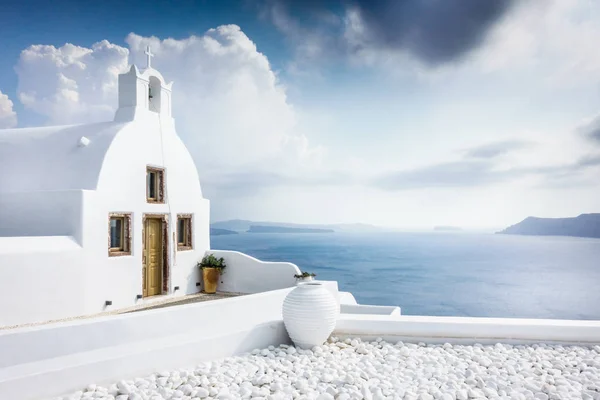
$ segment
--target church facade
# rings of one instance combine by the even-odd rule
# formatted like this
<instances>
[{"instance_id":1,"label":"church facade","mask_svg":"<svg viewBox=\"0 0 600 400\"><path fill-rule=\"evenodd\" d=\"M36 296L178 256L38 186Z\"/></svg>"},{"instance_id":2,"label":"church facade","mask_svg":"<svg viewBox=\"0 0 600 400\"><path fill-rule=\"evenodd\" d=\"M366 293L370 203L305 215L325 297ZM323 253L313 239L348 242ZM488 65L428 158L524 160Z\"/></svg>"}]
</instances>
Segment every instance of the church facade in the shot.
<instances>
[{"instance_id":1,"label":"church facade","mask_svg":"<svg viewBox=\"0 0 600 400\"><path fill-rule=\"evenodd\" d=\"M209 248L209 201L203 197L196 167L190 154L177 134L171 112L171 83L167 83L159 72L151 67L149 51L148 67L141 71L135 66L119 77L119 104L113 121L83 125L0 130L0 326L4 326L66 318L130 306L161 295L175 296L198 292L201 278L196 264Z\"/></svg>"}]
</instances>

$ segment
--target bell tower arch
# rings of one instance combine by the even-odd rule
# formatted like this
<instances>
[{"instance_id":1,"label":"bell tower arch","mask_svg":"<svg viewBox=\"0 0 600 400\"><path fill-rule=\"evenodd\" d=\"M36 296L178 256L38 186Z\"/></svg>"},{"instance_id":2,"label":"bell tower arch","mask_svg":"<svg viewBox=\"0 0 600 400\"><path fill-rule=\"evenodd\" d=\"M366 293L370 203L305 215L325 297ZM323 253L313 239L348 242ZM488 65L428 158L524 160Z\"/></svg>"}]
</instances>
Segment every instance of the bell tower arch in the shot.
<instances>
[{"instance_id":1,"label":"bell tower arch","mask_svg":"<svg viewBox=\"0 0 600 400\"><path fill-rule=\"evenodd\" d=\"M172 82L167 83L159 71L151 67L151 62L154 55L148 46L145 52L147 56L147 68L141 71L133 64L128 72L119 75L119 107L116 112L115 117L115 121L130 121L143 115L148 115L148 113L158 114L162 117L171 117L171 92Z\"/></svg>"}]
</instances>

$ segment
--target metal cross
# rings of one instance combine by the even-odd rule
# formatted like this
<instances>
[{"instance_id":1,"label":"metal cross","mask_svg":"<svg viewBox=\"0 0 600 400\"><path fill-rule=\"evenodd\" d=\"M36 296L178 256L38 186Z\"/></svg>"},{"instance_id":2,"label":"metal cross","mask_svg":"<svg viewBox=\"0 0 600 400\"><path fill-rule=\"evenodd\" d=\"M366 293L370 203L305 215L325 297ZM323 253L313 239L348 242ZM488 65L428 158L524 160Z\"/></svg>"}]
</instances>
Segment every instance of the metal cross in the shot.
<instances>
[{"instance_id":1,"label":"metal cross","mask_svg":"<svg viewBox=\"0 0 600 400\"><path fill-rule=\"evenodd\" d=\"M148 55L147 56L147 68L151 68L151 57L155 56L153 55L155 54L151 53L150 46L147 46L147 48L144 54Z\"/></svg>"}]
</instances>

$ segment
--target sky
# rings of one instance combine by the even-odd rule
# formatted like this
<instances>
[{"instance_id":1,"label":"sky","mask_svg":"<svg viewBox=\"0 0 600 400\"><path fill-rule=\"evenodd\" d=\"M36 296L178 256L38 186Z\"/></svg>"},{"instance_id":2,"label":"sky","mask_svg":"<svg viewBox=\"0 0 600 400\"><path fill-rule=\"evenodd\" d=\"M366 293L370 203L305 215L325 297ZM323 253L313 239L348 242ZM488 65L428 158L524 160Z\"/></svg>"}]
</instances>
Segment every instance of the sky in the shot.
<instances>
[{"instance_id":1,"label":"sky","mask_svg":"<svg viewBox=\"0 0 600 400\"><path fill-rule=\"evenodd\" d=\"M212 220L237 219L304 223L365 223L410 230L449 225L472 229L498 229L530 216L564 217L600 211L600 2L592 0L429 0L332 0L118 1L86 2L57 0L53 2L25 1L3 3L0 19L0 128L88 123L113 119L117 103L117 78L132 63L145 68L144 48L149 45L155 55L151 64L173 83L173 111L178 131L198 166L204 196L210 199Z\"/></svg>"}]
</instances>

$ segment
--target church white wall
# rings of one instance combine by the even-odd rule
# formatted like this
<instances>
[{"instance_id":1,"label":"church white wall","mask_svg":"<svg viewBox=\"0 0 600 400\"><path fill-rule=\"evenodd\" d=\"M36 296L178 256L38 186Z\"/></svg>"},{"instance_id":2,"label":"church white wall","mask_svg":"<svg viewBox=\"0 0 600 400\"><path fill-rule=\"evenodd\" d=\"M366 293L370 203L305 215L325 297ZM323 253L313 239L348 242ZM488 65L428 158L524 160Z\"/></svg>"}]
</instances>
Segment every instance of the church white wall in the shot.
<instances>
[{"instance_id":1,"label":"church white wall","mask_svg":"<svg viewBox=\"0 0 600 400\"><path fill-rule=\"evenodd\" d=\"M136 99L136 106L143 110L148 109L148 82L146 81L138 80L135 85L136 85L136 91L135 95Z\"/></svg>"},{"instance_id":2,"label":"church white wall","mask_svg":"<svg viewBox=\"0 0 600 400\"><path fill-rule=\"evenodd\" d=\"M78 190L17 193L3 193L0 199L0 278L0 326L9 326L32 322L60 319L85 313L85 289L84 284L88 265L86 252L82 249L84 197L87 191Z\"/></svg>"},{"instance_id":3,"label":"church white wall","mask_svg":"<svg viewBox=\"0 0 600 400\"><path fill-rule=\"evenodd\" d=\"M165 115L170 117L171 115L171 92L163 89L161 99L161 109Z\"/></svg>"},{"instance_id":4,"label":"church white wall","mask_svg":"<svg viewBox=\"0 0 600 400\"><path fill-rule=\"evenodd\" d=\"M138 103L137 91L137 87L138 83L128 75L135 74L135 70L131 70L126 73L119 75L118 81L119 93L118 100L118 104L119 108L136 107Z\"/></svg>"},{"instance_id":5,"label":"church white wall","mask_svg":"<svg viewBox=\"0 0 600 400\"><path fill-rule=\"evenodd\" d=\"M3 193L0 197L0 237L13 236L72 236L81 244L82 234L83 190L67 190L65 191L45 191L10 193Z\"/></svg>"},{"instance_id":6,"label":"church white wall","mask_svg":"<svg viewBox=\"0 0 600 400\"><path fill-rule=\"evenodd\" d=\"M0 254L0 319L0 326L11 326L30 322L60 319L85 313L85 306L83 300L85 296L85 287L81 284L85 281L86 262L83 250L74 242L69 246L65 246L63 241L72 241L67 237L44 237L42 238L17 238L30 243L34 247L25 252L17 246L13 249L4 249ZM0 238L0 248L3 242L14 242L14 238ZM41 247L40 241L48 243L44 250L34 250Z\"/></svg>"},{"instance_id":7,"label":"church white wall","mask_svg":"<svg viewBox=\"0 0 600 400\"><path fill-rule=\"evenodd\" d=\"M117 296L124 306L134 304L136 295L131 292L139 293L141 284L141 271L131 267L131 261L110 259L107 254L108 215L101 215L96 191L65 191L42 193L24 193L3 195L3 199L12 199L11 209L14 214L1 216L3 221L13 217L18 224L11 224L13 233L20 233L14 227L25 229L24 233L53 235L44 237L0 237L0 293L0 326L5 326L46 321L106 311L105 301ZM70 242L71 246L65 246L64 241Z\"/></svg>"},{"instance_id":8,"label":"church white wall","mask_svg":"<svg viewBox=\"0 0 600 400\"><path fill-rule=\"evenodd\" d=\"M210 247L209 228L209 200L202 198L197 170L187 150L175 132L173 120L148 111L124 127L115 137L104 157L96 190L51 191L20 193L3 193L0 197L0 235L26 235L71 236L82 246L75 254L66 249L48 254L31 249L16 256L10 252L0 252L0 276L9 278L0 280L0 326L42 321L99 312L135 305L138 301L137 295L142 294L142 222L144 213L164 213L169 215L169 245L170 283L166 294L177 296L197 292L200 288L195 284L201 280L196 264ZM130 256L108 257L108 225L110 212L132 213L132 252ZM168 204L148 204L146 200L146 165L165 167ZM193 214L193 250L177 252L174 243L177 217L179 213ZM109 307L104 304L108 300L113 303ZM18 308L12 307L12 302L18 303Z\"/></svg>"},{"instance_id":9,"label":"church white wall","mask_svg":"<svg viewBox=\"0 0 600 400\"><path fill-rule=\"evenodd\" d=\"M209 201L203 198L196 168L187 150L175 132L173 120L169 118L161 118L155 113L148 112L125 127L115 139L105 158L96 193L86 199L86 207L94 212L86 213L84 242L86 249L94 260L88 269L85 285L91 289L86 296L86 309L90 313L130 306L140 301L135 296L142 294L142 239L143 217L145 213L169 215L169 257L170 279L167 295L178 296L198 292L200 288L195 284L201 280L196 264L210 247L209 228ZM107 257L108 219L111 212L132 213L132 252L131 256ZM146 169L147 165L165 168L166 204L149 204L146 200ZM193 250L177 251L175 241L177 214L193 214ZM104 308L105 300L112 300L112 305Z\"/></svg>"},{"instance_id":10,"label":"church white wall","mask_svg":"<svg viewBox=\"0 0 600 400\"><path fill-rule=\"evenodd\" d=\"M111 145L113 139L126 123L112 122L93 123L92 124L0 130L0 198L9 193L45 191L78 190L96 190L98 178L106 152ZM81 145L82 136L90 141L85 145Z\"/></svg>"}]
</instances>

